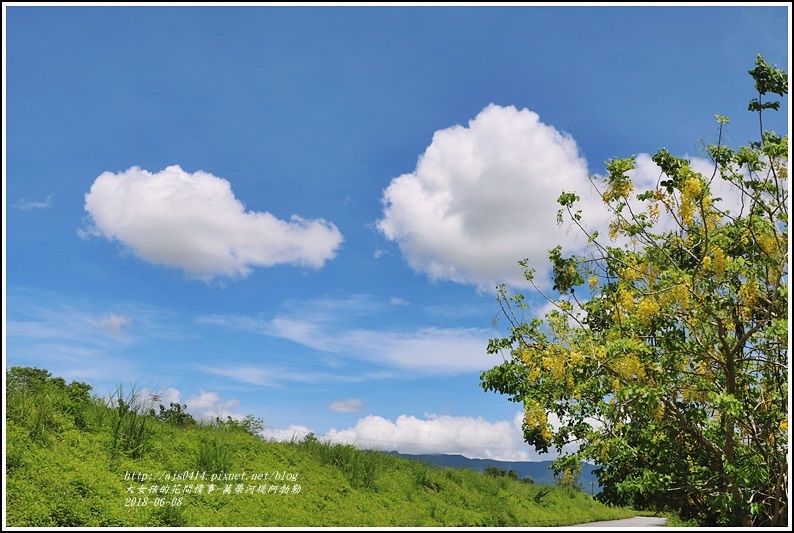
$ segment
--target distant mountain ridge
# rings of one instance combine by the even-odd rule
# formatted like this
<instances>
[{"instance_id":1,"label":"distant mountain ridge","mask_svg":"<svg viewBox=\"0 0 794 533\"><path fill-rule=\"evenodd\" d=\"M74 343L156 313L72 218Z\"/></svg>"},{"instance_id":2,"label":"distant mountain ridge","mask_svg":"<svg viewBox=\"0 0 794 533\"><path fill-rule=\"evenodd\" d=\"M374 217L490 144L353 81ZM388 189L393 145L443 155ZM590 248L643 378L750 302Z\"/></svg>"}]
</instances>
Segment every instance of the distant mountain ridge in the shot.
<instances>
[{"instance_id":1,"label":"distant mountain ridge","mask_svg":"<svg viewBox=\"0 0 794 533\"><path fill-rule=\"evenodd\" d=\"M514 470L519 478L529 478L536 484L543 484L554 485L555 481L551 467L551 461L524 462L518 461L501 461L489 459L472 459L461 455L451 454L404 454L394 451L388 453L434 465L456 468L469 468L483 473L487 467L491 466L509 471ZM583 492L590 494L601 492L597 477L593 472L596 467L585 462L582 466L582 472L579 479Z\"/></svg>"}]
</instances>

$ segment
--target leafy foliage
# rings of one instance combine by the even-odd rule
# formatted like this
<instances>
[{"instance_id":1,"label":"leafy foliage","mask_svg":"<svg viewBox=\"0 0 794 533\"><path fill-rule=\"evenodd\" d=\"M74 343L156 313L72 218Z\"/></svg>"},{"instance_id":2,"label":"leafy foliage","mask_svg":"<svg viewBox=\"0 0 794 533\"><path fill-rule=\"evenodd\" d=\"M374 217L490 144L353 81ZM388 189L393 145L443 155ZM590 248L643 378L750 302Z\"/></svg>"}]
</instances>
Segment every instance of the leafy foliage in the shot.
<instances>
[{"instance_id":1,"label":"leafy foliage","mask_svg":"<svg viewBox=\"0 0 794 533\"><path fill-rule=\"evenodd\" d=\"M180 427L188 427L196 425L196 420L187 411L187 405L171 402L169 407L167 410L161 403L159 406L159 413L155 413L154 409L150 409L150 416L156 417L160 421Z\"/></svg>"},{"instance_id":2,"label":"leafy foliage","mask_svg":"<svg viewBox=\"0 0 794 533\"><path fill-rule=\"evenodd\" d=\"M322 442L312 435L301 442L267 442L236 424L175 424L170 414L158 421L132 391L124 394L120 387L109 400L84 396L85 386L70 387L44 370L17 368L8 370L6 425L7 464L6 479L6 525L10 527L196 527L471 526L551 526L627 517L634 513L625 509L610 508L581 493L573 499L561 489L515 482L510 475L495 478L469 470L434 467L375 451ZM294 473L299 493L223 493L226 483L220 482L212 494L195 490L173 494L175 487L210 483L211 474L245 475L249 484L253 474L269 475L268 486L283 472ZM139 416L146 420L146 446L124 448L124 426L116 430L120 419L136 420ZM204 474L207 480L186 479L187 474ZM184 413L184 406L172 407L171 414ZM40 432L39 440L31 440L33 430ZM86 428L75 423L77 419L85 419ZM140 477L143 473L152 476L144 483ZM152 503L159 494L161 505ZM158 494L150 492L156 484Z\"/></svg>"},{"instance_id":3,"label":"leafy foliage","mask_svg":"<svg viewBox=\"0 0 794 533\"><path fill-rule=\"evenodd\" d=\"M703 525L784 525L788 517L788 138L763 129L762 111L779 109L779 103L763 100L768 94L787 95L788 75L771 66L759 55L751 73L758 95L748 108L759 115L760 140L734 150L722 143L727 118L718 115L719 141L703 148L714 163L711 176L696 173L689 162L662 149L651 158L663 171L657 187L634 195L634 158L614 159L606 163L607 177L600 183L592 179L611 215L608 241L585 228L576 193L562 193L558 221L568 218L589 238L589 255L565 257L559 245L549 253L556 297L545 296L554 308L542 318L523 319L521 312L528 308L523 294L511 295L500 285L497 299L510 325L510 336L489 341L488 353L510 352L507 361L481 374L481 386L524 404L524 440L540 451L578 441L578 453L562 456L554 463L562 479L575 474L571 467L584 459L596 462L604 502L675 511L683 521L695 521ZM740 198L738 212L730 212L713 193L720 181ZM533 264L519 262L535 289ZM561 421L559 428L550 425L550 414Z\"/></svg>"},{"instance_id":4,"label":"leafy foliage","mask_svg":"<svg viewBox=\"0 0 794 533\"><path fill-rule=\"evenodd\" d=\"M216 417L215 422L219 427L223 427L232 430L237 430L242 431L254 437L261 437L261 433L264 428L264 421L260 418L255 417L249 414L241 420L237 420L228 415L226 421L221 420L219 417Z\"/></svg>"}]
</instances>

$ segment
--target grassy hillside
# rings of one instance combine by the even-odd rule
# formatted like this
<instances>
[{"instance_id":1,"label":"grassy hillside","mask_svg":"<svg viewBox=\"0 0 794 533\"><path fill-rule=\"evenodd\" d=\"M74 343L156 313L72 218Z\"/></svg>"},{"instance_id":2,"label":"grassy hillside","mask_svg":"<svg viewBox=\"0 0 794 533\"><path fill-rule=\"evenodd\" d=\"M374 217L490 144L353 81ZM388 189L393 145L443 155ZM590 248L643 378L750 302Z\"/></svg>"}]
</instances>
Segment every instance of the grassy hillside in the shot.
<instances>
[{"instance_id":1,"label":"grassy hillside","mask_svg":"<svg viewBox=\"0 0 794 533\"><path fill-rule=\"evenodd\" d=\"M47 371L17 367L7 372L6 433L6 526L383 526L555 526L632 516L629 510L609 508L578 491L517 481L509 477L432 466L376 451L360 451L352 446L321 443L312 437L299 442L267 442L255 436L262 424L254 418L198 423L177 404L156 413L132 393L120 390L107 402L91 395L88 385L51 377Z\"/></svg>"}]
</instances>

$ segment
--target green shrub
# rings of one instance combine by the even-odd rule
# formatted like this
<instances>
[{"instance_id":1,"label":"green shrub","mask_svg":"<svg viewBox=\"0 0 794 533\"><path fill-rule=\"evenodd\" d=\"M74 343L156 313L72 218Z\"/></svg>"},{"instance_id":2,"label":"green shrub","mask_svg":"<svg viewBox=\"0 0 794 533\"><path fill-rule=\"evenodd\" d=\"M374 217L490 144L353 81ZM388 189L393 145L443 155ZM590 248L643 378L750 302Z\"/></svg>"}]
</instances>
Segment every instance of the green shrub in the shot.
<instances>
[{"instance_id":1,"label":"green shrub","mask_svg":"<svg viewBox=\"0 0 794 533\"><path fill-rule=\"evenodd\" d=\"M159 406L159 413L155 413L155 409L150 409L149 414L153 417L157 418L159 421L179 427L191 427L196 425L197 423L193 416L186 412L187 405L181 405L178 403L171 402L169 407L167 410L161 403Z\"/></svg>"}]
</instances>

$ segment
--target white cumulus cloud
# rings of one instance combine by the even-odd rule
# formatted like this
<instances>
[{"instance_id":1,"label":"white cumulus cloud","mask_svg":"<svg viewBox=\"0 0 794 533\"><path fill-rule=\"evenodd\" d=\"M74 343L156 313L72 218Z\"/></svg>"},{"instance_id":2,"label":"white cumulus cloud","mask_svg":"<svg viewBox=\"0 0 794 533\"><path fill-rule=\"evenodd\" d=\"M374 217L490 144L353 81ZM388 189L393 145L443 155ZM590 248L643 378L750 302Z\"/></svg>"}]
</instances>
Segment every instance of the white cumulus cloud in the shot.
<instances>
[{"instance_id":1,"label":"white cumulus cloud","mask_svg":"<svg viewBox=\"0 0 794 533\"><path fill-rule=\"evenodd\" d=\"M285 442L301 441L312 431L305 426L299 425L291 425L287 428L281 428L265 427L261 434L264 439L272 441L287 441Z\"/></svg>"},{"instance_id":2,"label":"white cumulus cloud","mask_svg":"<svg viewBox=\"0 0 794 533\"><path fill-rule=\"evenodd\" d=\"M246 211L243 203L236 198L227 180L202 171L190 173L175 165L153 174L136 166L119 173L105 172L98 177L85 197L85 210L91 216L87 227L80 230L80 236L100 236L124 244L143 260L182 269L188 276L207 280L220 276L235 277L248 275L253 268L287 264L319 268L335 256L343 238L335 225L322 219L306 219L294 214L289 221L281 220L270 213Z\"/></svg>"},{"instance_id":3,"label":"white cumulus cloud","mask_svg":"<svg viewBox=\"0 0 794 533\"><path fill-rule=\"evenodd\" d=\"M393 179L382 195L383 216L375 225L385 237L396 243L410 267L434 280L445 280L477 286L481 290L491 290L499 282L521 287L526 284L518 261L526 258L536 271L536 280L543 287L548 286L548 250L560 244L565 256L583 253L587 246L587 237L569 221L560 226L557 222L558 199L562 191L575 193L581 198L574 209L582 209L582 223L590 233L597 230L604 238L610 216L590 178L586 162L572 136L543 123L534 111L490 104L465 126L458 125L435 132L431 143L420 157L414 170ZM635 157L636 168L628 173L634 182L635 194L657 187L662 170L643 152ZM723 200L718 206L736 213L742 208L734 189L719 178L712 183L712 193ZM708 178L714 171L713 163L701 158L684 156L694 169ZM603 190L602 176L596 176L595 184ZM640 207L640 202L632 200L632 205Z\"/></svg>"},{"instance_id":4,"label":"white cumulus cloud","mask_svg":"<svg viewBox=\"0 0 794 533\"><path fill-rule=\"evenodd\" d=\"M198 395L189 395L185 401L189 412L196 415L201 418L211 420L217 418L225 421L229 416L234 419L243 419L245 415L238 413L232 411L240 402L235 399L224 399L216 392L209 392L201 389Z\"/></svg>"},{"instance_id":5,"label":"white cumulus cloud","mask_svg":"<svg viewBox=\"0 0 794 533\"><path fill-rule=\"evenodd\" d=\"M562 191L579 193L584 199L592 192L586 164L573 137L541 122L537 114L529 110L490 104L464 127L459 125L435 132L431 144L421 156L414 171L393 179L383 194L384 217L376 222L384 236L396 242L409 265L416 271L426 273L430 278L472 284L484 289L492 289L497 282L523 284L523 275L517 261L527 257L535 264L546 264L548 249L572 239L556 222L557 199Z\"/></svg>"},{"instance_id":6,"label":"white cumulus cloud","mask_svg":"<svg viewBox=\"0 0 794 533\"><path fill-rule=\"evenodd\" d=\"M410 415L399 415L395 421L372 415L360 419L354 427L341 430L332 429L324 435L323 440L353 444L362 448L371 448L413 454L431 453L460 454L468 457L509 461L551 460L555 456L550 454L537 454L524 443L520 427L515 420L490 422L480 417L455 416L428 414L423 419Z\"/></svg>"}]
</instances>

